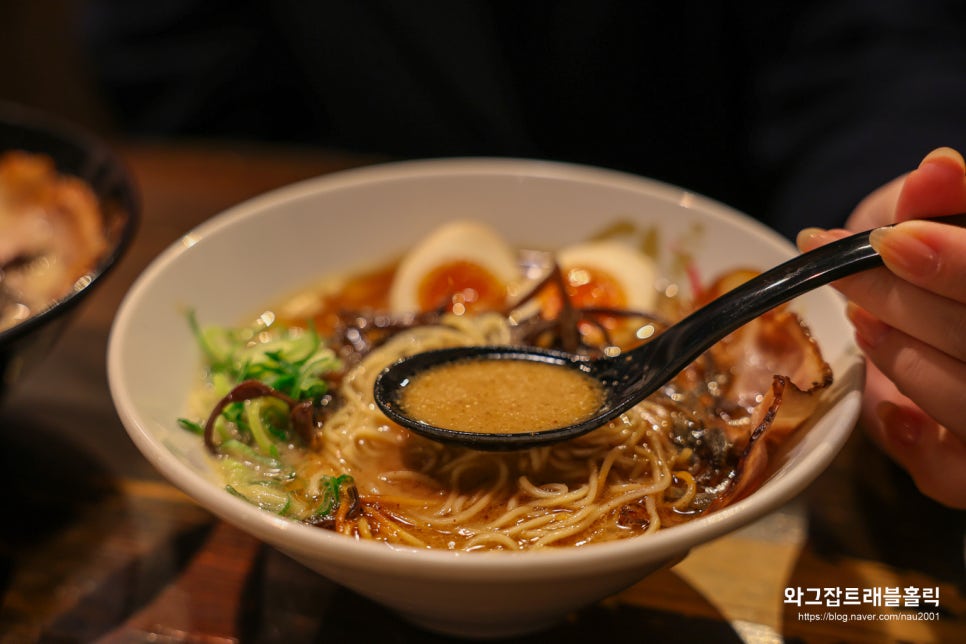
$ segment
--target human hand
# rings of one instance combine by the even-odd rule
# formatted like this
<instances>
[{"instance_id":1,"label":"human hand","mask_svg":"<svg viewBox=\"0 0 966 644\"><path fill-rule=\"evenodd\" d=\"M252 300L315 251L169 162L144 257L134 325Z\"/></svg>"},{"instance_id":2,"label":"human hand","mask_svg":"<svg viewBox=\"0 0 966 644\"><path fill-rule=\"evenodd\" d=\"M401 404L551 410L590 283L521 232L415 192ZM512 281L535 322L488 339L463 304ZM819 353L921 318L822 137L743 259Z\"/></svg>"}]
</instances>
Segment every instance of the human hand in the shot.
<instances>
[{"instance_id":1,"label":"human hand","mask_svg":"<svg viewBox=\"0 0 966 644\"><path fill-rule=\"evenodd\" d=\"M871 242L887 266L840 280L834 284L849 300L847 313L855 329L856 341L867 357L868 371L861 421L869 435L882 449L909 472L921 492L946 505L966 510L966 273L966 229L913 219L966 212L966 163L960 153L945 147L927 154L918 168L871 193L855 210L847 222L847 230L804 229L798 236L799 249L805 251L858 231L902 221L890 229L873 232Z\"/></svg>"}]
</instances>

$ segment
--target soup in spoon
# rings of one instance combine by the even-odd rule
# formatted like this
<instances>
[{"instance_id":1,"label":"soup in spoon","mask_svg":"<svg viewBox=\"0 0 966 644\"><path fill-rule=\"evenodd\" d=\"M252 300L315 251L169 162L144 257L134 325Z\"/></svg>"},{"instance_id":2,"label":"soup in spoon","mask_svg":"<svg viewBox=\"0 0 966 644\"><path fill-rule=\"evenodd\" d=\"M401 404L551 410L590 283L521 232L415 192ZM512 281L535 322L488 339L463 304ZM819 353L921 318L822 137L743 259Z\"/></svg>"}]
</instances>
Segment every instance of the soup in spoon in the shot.
<instances>
[{"instance_id":1,"label":"soup in spoon","mask_svg":"<svg viewBox=\"0 0 966 644\"><path fill-rule=\"evenodd\" d=\"M439 365L415 376L402 392L402 406L410 416L434 426L464 432L509 434L548 430L578 423L599 409L604 399L603 390L597 381L579 371L554 364L529 360L468 359ZM526 383L526 386L516 386L512 383Z\"/></svg>"}]
</instances>

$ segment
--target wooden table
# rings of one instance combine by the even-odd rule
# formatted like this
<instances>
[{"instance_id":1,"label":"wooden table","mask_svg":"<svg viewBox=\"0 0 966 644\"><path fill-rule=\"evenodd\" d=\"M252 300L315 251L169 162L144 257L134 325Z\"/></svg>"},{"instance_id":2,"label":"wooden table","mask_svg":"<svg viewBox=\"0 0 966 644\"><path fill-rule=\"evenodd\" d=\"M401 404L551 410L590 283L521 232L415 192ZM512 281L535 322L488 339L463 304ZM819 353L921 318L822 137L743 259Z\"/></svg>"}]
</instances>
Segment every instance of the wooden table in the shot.
<instances>
[{"instance_id":1,"label":"wooden table","mask_svg":"<svg viewBox=\"0 0 966 644\"><path fill-rule=\"evenodd\" d=\"M330 582L207 513L159 477L135 449L115 415L106 382L105 351L111 319L129 285L152 258L190 228L226 207L281 184L374 161L331 152L246 146L119 144L142 189L143 222L131 251L85 305L52 354L0 407L0 484L3 519L0 531L0 642L46 642L435 642L447 639L411 627L386 610ZM846 641L966 642L965 514L943 508L922 498L903 475L857 432L833 465L799 500L749 527L694 550L686 560L585 611L554 630L520 641L621 642L684 640L711 642ZM903 589L900 604L908 603L907 589L938 594L938 606L885 607L893 588ZM807 603L820 593L838 592L868 600L854 607ZM804 593L801 606L785 600L800 589Z\"/></svg>"}]
</instances>

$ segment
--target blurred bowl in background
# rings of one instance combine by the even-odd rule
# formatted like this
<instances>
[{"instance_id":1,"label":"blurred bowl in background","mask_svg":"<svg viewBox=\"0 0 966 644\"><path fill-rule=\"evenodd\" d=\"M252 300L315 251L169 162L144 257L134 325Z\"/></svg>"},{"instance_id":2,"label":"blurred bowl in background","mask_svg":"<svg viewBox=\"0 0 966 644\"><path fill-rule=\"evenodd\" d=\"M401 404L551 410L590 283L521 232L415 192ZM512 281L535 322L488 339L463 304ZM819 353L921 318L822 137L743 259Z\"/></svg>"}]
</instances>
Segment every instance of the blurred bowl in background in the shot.
<instances>
[{"instance_id":1,"label":"blurred bowl in background","mask_svg":"<svg viewBox=\"0 0 966 644\"><path fill-rule=\"evenodd\" d=\"M53 162L59 174L75 177L87 184L98 199L107 246L91 269L77 279L66 293L12 326L0 329L0 399L39 362L45 357L70 320L72 312L90 293L117 262L131 242L139 219L139 200L134 181L118 157L106 143L79 128L53 117L15 104L0 102L0 156L12 150L47 156Z\"/></svg>"}]
</instances>

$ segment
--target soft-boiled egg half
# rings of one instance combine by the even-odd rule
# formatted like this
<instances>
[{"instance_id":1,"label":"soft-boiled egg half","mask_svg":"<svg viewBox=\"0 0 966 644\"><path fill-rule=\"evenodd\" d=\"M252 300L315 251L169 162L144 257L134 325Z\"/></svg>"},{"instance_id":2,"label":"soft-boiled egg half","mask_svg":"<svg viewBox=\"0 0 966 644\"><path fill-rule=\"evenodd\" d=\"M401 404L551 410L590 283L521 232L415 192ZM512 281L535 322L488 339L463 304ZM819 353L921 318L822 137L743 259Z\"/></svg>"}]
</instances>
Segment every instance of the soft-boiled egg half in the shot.
<instances>
[{"instance_id":1,"label":"soft-boiled egg half","mask_svg":"<svg viewBox=\"0 0 966 644\"><path fill-rule=\"evenodd\" d=\"M597 240L580 243L563 248L556 255L556 260L562 272L569 297L575 307L604 307L646 311L652 310L657 300L655 285L658 275L653 261L645 254L628 244L615 240Z\"/></svg>"},{"instance_id":2,"label":"soft-boiled egg half","mask_svg":"<svg viewBox=\"0 0 966 644\"><path fill-rule=\"evenodd\" d=\"M467 221L454 221L439 228L410 250L400 262L390 290L390 308L398 313L443 309L459 315L473 311L501 310L506 306L510 290L522 277L519 261L514 248L492 229L480 223Z\"/></svg>"},{"instance_id":3,"label":"soft-boiled egg half","mask_svg":"<svg viewBox=\"0 0 966 644\"><path fill-rule=\"evenodd\" d=\"M561 271L564 287L571 305L579 309L620 309L645 313L654 311L658 301L657 281L658 271L654 263L647 255L628 244L615 240L594 240L565 247L556 254L556 261ZM636 322L602 313L593 316L597 324L612 332L626 325L631 333L636 331ZM541 296L541 309L544 317L555 317L560 311L561 301L557 291L548 288ZM595 334L594 325L582 325L584 333Z\"/></svg>"}]
</instances>

